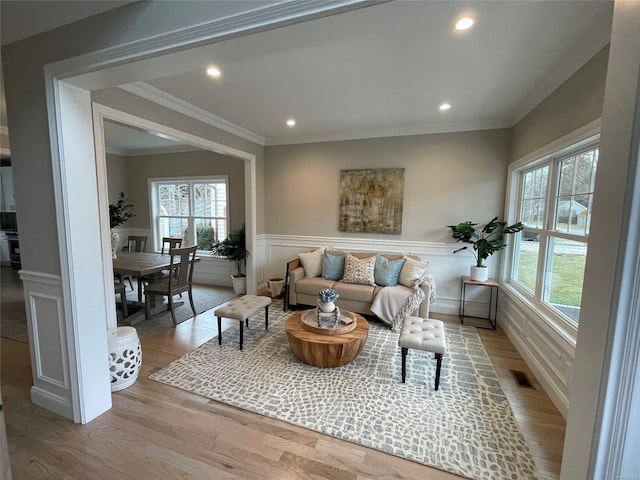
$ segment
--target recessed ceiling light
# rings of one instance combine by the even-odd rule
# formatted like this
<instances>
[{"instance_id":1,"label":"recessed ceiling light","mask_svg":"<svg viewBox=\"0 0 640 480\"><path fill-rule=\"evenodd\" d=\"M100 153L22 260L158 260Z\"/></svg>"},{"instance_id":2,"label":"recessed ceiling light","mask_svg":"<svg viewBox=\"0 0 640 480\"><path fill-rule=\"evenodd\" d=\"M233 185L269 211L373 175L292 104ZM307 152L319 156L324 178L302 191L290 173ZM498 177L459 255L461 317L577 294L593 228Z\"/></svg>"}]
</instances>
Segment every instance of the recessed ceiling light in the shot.
<instances>
[{"instance_id":1,"label":"recessed ceiling light","mask_svg":"<svg viewBox=\"0 0 640 480\"><path fill-rule=\"evenodd\" d=\"M215 78L219 78L221 75L221 74L220 70L216 67L212 67L214 66L207 68L206 73L210 76Z\"/></svg>"},{"instance_id":2,"label":"recessed ceiling light","mask_svg":"<svg viewBox=\"0 0 640 480\"><path fill-rule=\"evenodd\" d=\"M293 118L286 120L286 124L290 127L294 127L296 124L296 123L295 119L291 119Z\"/></svg>"},{"instance_id":3,"label":"recessed ceiling light","mask_svg":"<svg viewBox=\"0 0 640 480\"><path fill-rule=\"evenodd\" d=\"M451 107L452 106L448 103L443 103L439 106L439 110L442 111L448 111Z\"/></svg>"},{"instance_id":4,"label":"recessed ceiling light","mask_svg":"<svg viewBox=\"0 0 640 480\"><path fill-rule=\"evenodd\" d=\"M474 24L474 20L472 18L468 17L463 17L456 22L455 26L456 30L462 31L468 29Z\"/></svg>"}]
</instances>

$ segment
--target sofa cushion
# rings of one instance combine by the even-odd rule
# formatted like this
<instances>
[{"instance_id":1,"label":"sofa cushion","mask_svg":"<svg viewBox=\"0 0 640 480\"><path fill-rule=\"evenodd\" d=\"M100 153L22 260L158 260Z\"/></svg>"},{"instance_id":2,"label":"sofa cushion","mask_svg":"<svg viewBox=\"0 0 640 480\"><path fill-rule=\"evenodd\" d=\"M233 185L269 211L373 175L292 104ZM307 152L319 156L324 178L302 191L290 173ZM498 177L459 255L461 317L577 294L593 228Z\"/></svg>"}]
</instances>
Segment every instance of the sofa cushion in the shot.
<instances>
[{"instance_id":1,"label":"sofa cushion","mask_svg":"<svg viewBox=\"0 0 640 480\"><path fill-rule=\"evenodd\" d=\"M346 283L364 284L368 285L375 286L375 278L374 276L376 257L375 255L368 258L360 259L350 254L346 254L344 275L342 281Z\"/></svg>"},{"instance_id":2,"label":"sofa cushion","mask_svg":"<svg viewBox=\"0 0 640 480\"><path fill-rule=\"evenodd\" d=\"M300 294L304 294L317 296L320 291L325 288L333 288L333 286L336 282L332 280L327 280L320 277L313 277L300 280L295 284L296 293Z\"/></svg>"},{"instance_id":3,"label":"sofa cushion","mask_svg":"<svg viewBox=\"0 0 640 480\"><path fill-rule=\"evenodd\" d=\"M343 277L345 261L345 253L337 253L326 250L323 255L322 272L322 278L330 280L339 280Z\"/></svg>"},{"instance_id":4,"label":"sofa cushion","mask_svg":"<svg viewBox=\"0 0 640 480\"><path fill-rule=\"evenodd\" d=\"M398 283L412 289L416 281L424 276L429 263L420 261L407 257L405 262L400 272Z\"/></svg>"},{"instance_id":5,"label":"sofa cushion","mask_svg":"<svg viewBox=\"0 0 640 480\"><path fill-rule=\"evenodd\" d=\"M368 285L346 283L342 281L338 281L333 285L333 289L340 295L340 299L348 300L356 302L360 302L369 303L373 302L374 295L376 287Z\"/></svg>"},{"instance_id":6,"label":"sofa cushion","mask_svg":"<svg viewBox=\"0 0 640 480\"><path fill-rule=\"evenodd\" d=\"M318 277L322 275L323 254L327 247L321 247L311 252L299 253L298 252L298 256L303 267L305 272L305 277Z\"/></svg>"},{"instance_id":7,"label":"sofa cushion","mask_svg":"<svg viewBox=\"0 0 640 480\"><path fill-rule=\"evenodd\" d=\"M378 255L376 259L374 275L376 285L383 286L393 286L397 285L400 272L405 262L405 258L390 260L386 257L382 255Z\"/></svg>"}]
</instances>

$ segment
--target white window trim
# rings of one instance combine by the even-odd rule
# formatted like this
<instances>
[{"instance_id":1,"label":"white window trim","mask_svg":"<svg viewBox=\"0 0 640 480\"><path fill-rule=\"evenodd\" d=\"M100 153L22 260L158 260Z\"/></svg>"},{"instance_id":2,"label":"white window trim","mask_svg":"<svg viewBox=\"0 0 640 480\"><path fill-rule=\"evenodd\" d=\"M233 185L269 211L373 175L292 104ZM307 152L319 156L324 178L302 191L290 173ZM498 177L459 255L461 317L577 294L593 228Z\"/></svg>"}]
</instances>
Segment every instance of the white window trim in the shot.
<instances>
[{"instance_id":1,"label":"white window trim","mask_svg":"<svg viewBox=\"0 0 640 480\"><path fill-rule=\"evenodd\" d=\"M152 237L154 249L159 251L158 246L161 239L158 230L158 224L155 213L157 211L156 196L156 185L164 183L169 184L180 182L194 183L211 180L218 180L223 179L226 183L226 195L227 213L229 210L229 175L206 175L204 176L170 177L156 177L148 179L149 205L149 219L152 226ZM228 214L226 220L226 230L228 233L230 226ZM190 210L193 210L193 198L190 198Z\"/></svg>"},{"instance_id":2,"label":"white window trim","mask_svg":"<svg viewBox=\"0 0 640 480\"><path fill-rule=\"evenodd\" d=\"M508 167L507 176L507 188L505 200L505 218L509 224L517 222L517 216L519 197L519 173L547 162L553 157L557 158L562 156L568 151L573 150L583 144L591 143L599 136L601 127L601 119L599 118L511 163ZM513 243L509 243L503 258L499 276L501 283L506 290L514 295L534 311L552 328L575 346L578 326L553 310L542 302L531 298L531 294L522 287L510 281L513 262Z\"/></svg>"}]
</instances>

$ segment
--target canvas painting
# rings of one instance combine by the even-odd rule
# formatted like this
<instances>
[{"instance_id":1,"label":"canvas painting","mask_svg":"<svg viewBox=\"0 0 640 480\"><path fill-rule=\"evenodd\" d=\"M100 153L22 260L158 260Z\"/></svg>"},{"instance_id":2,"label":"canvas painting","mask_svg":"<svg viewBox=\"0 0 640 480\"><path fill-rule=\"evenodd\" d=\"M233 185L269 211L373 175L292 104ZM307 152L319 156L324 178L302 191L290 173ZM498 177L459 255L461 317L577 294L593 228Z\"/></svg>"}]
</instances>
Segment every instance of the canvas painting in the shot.
<instances>
[{"instance_id":1,"label":"canvas painting","mask_svg":"<svg viewBox=\"0 0 640 480\"><path fill-rule=\"evenodd\" d=\"M395 234L401 234L404 184L404 168L385 168L381 169L341 170L340 187L339 231L348 232Z\"/></svg>"}]
</instances>

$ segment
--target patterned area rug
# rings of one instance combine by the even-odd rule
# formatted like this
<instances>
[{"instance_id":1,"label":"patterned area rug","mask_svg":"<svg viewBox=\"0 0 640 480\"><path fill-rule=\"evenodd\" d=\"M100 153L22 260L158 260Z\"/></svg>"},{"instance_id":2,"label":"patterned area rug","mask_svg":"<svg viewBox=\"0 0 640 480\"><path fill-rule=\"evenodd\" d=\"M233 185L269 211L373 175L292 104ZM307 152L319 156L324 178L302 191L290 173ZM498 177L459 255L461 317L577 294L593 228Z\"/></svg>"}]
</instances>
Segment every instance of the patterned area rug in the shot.
<instances>
[{"instance_id":1,"label":"patterned area rug","mask_svg":"<svg viewBox=\"0 0 640 480\"><path fill-rule=\"evenodd\" d=\"M244 335L244 351L238 349L239 327L233 327L223 333L223 344L219 347L217 337L153 374L151 379L235 406L473 479L537 479L538 473L491 363L474 328L445 323L449 353L444 358L439 391L434 391L435 359L425 352L410 350L407 361L407 384L401 384L401 357L396 334L380 323L371 322L367 343L356 359L348 365L333 369L321 369L303 364L291 352L284 329L285 320L291 312L283 312L281 302L275 302L270 309L269 332L264 331L264 312L253 317Z\"/></svg>"}]
</instances>

